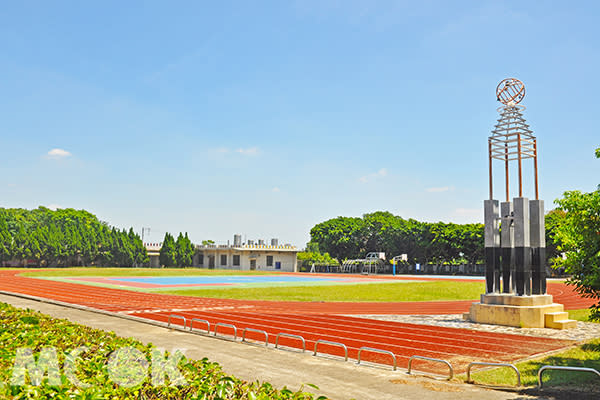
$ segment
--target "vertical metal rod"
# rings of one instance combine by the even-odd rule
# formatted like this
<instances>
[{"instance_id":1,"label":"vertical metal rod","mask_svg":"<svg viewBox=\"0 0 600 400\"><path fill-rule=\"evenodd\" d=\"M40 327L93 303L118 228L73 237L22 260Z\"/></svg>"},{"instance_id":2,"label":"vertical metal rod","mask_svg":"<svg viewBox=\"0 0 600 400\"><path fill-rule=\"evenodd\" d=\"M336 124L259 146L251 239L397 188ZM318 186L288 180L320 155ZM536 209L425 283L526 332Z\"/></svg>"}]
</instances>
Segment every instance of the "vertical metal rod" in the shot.
<instances>
[{"instance_id":1,"label":"vertical metal rod","mask_svg":"<svg viewBox=\"0 0 600 400\"><path fill-rule=\"evenodd\" d=\"M521 136L519 132L517 135L517 142L518 162L518 168L519 188L519 197L523 197L522 190L522 163L521 142Z\"/></svg>"},{"instance_id":2,"label":"vertical metal rod","mask_svg":"<svg viewBox=\"0 0 600 400\"><path fill-rule=\"evenodd\" d=\"M508 150L508 145L506 142L505 147L505 172L506 192L506 200L508 203L509 199L509 169Z\"/></svg>"},{"instance_id":3,"label":"vertical metal rod","mask_svg":"<svg viewBox=\"0 0 600 400\"><path fill-rule=\"evenodd\" d=\"M491 140L488 140L489 163L489 190L490 200L494 199L493 198L493 191L492 172L492 147Z\"/></svg>"},{"instance_id":4,"label":"vertical metal rod","mask_svg":"<svg viewBox=\"0 0 600 400\"><path fill-rule=\"evenodd\" d=\"M534 139L534 164L535 184L535 199L539 201L538 182L538 175L537 156L537 141L538 140Z\"/></svg>"}]
</instances>

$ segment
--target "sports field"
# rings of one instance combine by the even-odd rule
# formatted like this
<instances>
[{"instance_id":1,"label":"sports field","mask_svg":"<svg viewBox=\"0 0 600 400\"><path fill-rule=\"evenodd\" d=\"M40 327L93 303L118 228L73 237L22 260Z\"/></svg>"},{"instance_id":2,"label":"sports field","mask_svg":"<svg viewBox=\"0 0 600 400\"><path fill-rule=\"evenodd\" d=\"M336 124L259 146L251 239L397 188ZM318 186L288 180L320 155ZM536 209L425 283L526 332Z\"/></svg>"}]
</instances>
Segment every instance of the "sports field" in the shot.
<instances>
[{"instance_id":1,"label":"sports field","mask_svg":"<svg viewBox=\"0 0 600 400\"><path fill-rule=\"evenodd\" d=\"M40 270L23 274L27 276L72 283L137 291L175 294L189 296L251 300L381 302L429 301L443 300L476 300L485 288L481 277L429 276L376 276L328 274L258 273L244 271L192 269L117 269L74 268L55 270Z\"/></svg>"},{"instance_id":2,"label":"sports field","mask_svg":"<svg viewBox=\"0 0 600 400\"><path fill-rule=\"evenodd\" d=\"M189 329L195 319L194 331L210 329L213 334L232 336L249 329L247 339L266 340L273 346L279 337L279 346L313 349L320 341L319 352L339 356L343 355L342 345L347 348L349 358L356 359L361 346L392 352L400 367L406 367L411 356L418 355L444 359L451 363L457 372L464 371L469 361L512 362L571 345L573 341L460 329L357 318L350 315L379 314L457 314L467 311L472 302L483 290L483 281L479 279L450 277L444 280L439 277L409 276L398 277L307 274L221 274L217 271L189 270L159 270L162 279L157 279L152 270L86 270L56 270L32 271L34 275L45 275L42 279L23 275L23 270L0 270L0 291L38 297L146 320L165 323L173 314L172 324ZM163 292L141 292L157 288L141 288L136 285L202 285L221 284L219 298L167 294ZM427 293L436 292L435 296L452 299L429 301L373 301L368 299L388 286L394 288L389 292L406 293L411 286L415 292ZM335 290L334 301L290 301L290 297L275 301L264 300L265 292L280 291L279 297L296 288L322 295L325 290ZM566 308L583 308L586 302L561 283L549 283L549 291L563 303L571 302ZM468 285L475 285L469 300L459 300L447 288L453 287L463 294ZM367 360L387 364L392 362L390 355L373 353L363 355ZM253 291L258 299L241 300L231 298L234 290ZM419 368L445 374L444 365L421 362ZM128 289L101 286L90 280L98 279L128 285ZM268 284L258 288L224 288L233 284ZM340 301L353 290L362 295L351 301ZM445 289L431 290L434 285L447 285ZM322 341L339 343L332 346ZM283 283L275 285L276 279Z\"/></svg>"}]
</instances>

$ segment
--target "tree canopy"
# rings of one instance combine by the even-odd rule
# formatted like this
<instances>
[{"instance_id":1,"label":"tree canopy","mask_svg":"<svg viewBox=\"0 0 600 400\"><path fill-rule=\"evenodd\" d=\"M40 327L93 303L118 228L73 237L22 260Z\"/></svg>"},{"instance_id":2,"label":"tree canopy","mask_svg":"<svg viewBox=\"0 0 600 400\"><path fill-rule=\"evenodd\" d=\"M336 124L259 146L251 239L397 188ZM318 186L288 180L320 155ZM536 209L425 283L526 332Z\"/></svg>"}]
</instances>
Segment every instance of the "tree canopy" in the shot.
<instances>
[{"instance_id":1,"label":"tree canopy","mask_svg":"<svg viewBox=\"0 0 600 400\"><path fill-rule=\"evenodd\" d=\"M590 319L600 320L600 184L597 190L589 193L583 193L579 191L569 191L564 193L564 197L555 201L565 213L563 222L556 229L560 250L564 252L564 258L557 258L556 266L564 268L571 276L569 283L575 285L577 291L587 297L592 298L598 301L591 309ZM600 147L595 153L597 158L600 158Z\"/></svg>"},{"instance_id":2,"label":"tree canopy","mask_svg":"<svg viewBox=\"0 0 600 400\"><path fill-rule=\"evenodd\" d=\"M406 220L389 212L379 211L365 215L361 218L353 217L337 217L315 225L311 230L311 239L308 245L317 245L320 251L329 253L333 257L339 260L357 258L363 258L367 252L384 252L390 257L406 253L410 263L477 263L482 261L483 255L483 224L426 223L411 219Z\"/></svg>"},{"instance_id":3,"label":"tree canopy","mask_svg":"<svg viewBox=\"0 0 600 400\"><path fill-rule=\"evenodd\" d=\"M0 262L12 260L25 260L29 264L39 266L63 266L88 265L125 267L138 266L148 262L148 257L144 246L140 238L133 230L119 230L98 220L96 216L84 210L60 209L53 211L43 206L33 210L0 208Z\"/></svg>"},{"instance_id":4,"label":"tree canopy","mask_svg":"<svg viewBox=\"0 0 600 400\"><path fill-rule=\"evenodd\" d=\"M159 256L159 261L162 266L167 267L188 267L193 265L193 257L195 249L191 241L188 237L187 231L185 234L179 233L176 241L170 233L165 233L165 234Z\"/></svg>"},{"instance_id":5,"label":"tree canopy","mask_svg":"<svg viewBox=\"0 0 600 400\"><path fill-rule=\"evenodd\" d=\"M168 268L174 266L176 263L176 256L175 241L173 237L170 233L166 232L162 244L159 255L159 261L161 265Z\"/></svg>"}]
</instances>

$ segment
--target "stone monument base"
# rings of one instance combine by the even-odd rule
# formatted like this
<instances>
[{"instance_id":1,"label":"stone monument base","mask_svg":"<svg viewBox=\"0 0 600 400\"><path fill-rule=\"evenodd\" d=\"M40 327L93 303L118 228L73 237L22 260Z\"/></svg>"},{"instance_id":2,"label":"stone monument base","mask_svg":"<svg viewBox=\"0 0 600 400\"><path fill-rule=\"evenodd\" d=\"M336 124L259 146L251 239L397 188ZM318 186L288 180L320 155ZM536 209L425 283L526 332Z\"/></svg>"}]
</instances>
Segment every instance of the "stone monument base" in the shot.
<instances>
[{"instance_id":1,"label":"stone monument base","mask_svg":"<svg viewBox=\"0 0 600 400\"><path fill-rule=\"evenodd\" d=\"M551 295L542 295L520 296L512 294L503 294L492 293L481 295L481 301L478 303L473 303L470 309L470 312L463 315L463 319L478 323L509 326L527 328L541 328L568 329L576 327L576 321L568 319L568 313L564 312L564 308L562 304L554 303Z\"/></svg>"}]
</instances>

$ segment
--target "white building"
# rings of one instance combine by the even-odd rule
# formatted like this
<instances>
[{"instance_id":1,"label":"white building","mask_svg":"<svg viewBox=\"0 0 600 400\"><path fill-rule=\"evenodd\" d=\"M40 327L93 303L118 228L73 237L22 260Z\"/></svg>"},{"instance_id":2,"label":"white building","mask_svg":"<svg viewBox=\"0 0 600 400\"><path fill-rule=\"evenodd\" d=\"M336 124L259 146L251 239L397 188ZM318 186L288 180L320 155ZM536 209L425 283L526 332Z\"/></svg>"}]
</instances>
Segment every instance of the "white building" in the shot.
<instances>
[{"instance_id":1,"label":"white building","mask_svg":"<svg viewBox=\"0 0 600 400\"><path fill-rule=\"evenodd\" d=\"M160 263L159 258L160 254L160 250L162 246L162 243L144 243L147 253L149 257L149 266L152 268L160 268Z\"/></svg>"},{"instance_id":2,"label":"white building","mask_svg":"<svg viewBox=\"0 0 600 400\"><path fill-rule=\"evenodd\" d=\"M265 244L263 240L259 240L256 245L251 239L246 243L242 243L241 239L241 235L234 235L234 245L197 245L193 261L194 267L209 268L247 270L276 271L297 272L297 257L298 249L294 246L288 244L284 245L279 245L277 239L272 239L270 245Z\"/></svg>"}]
</instances>

